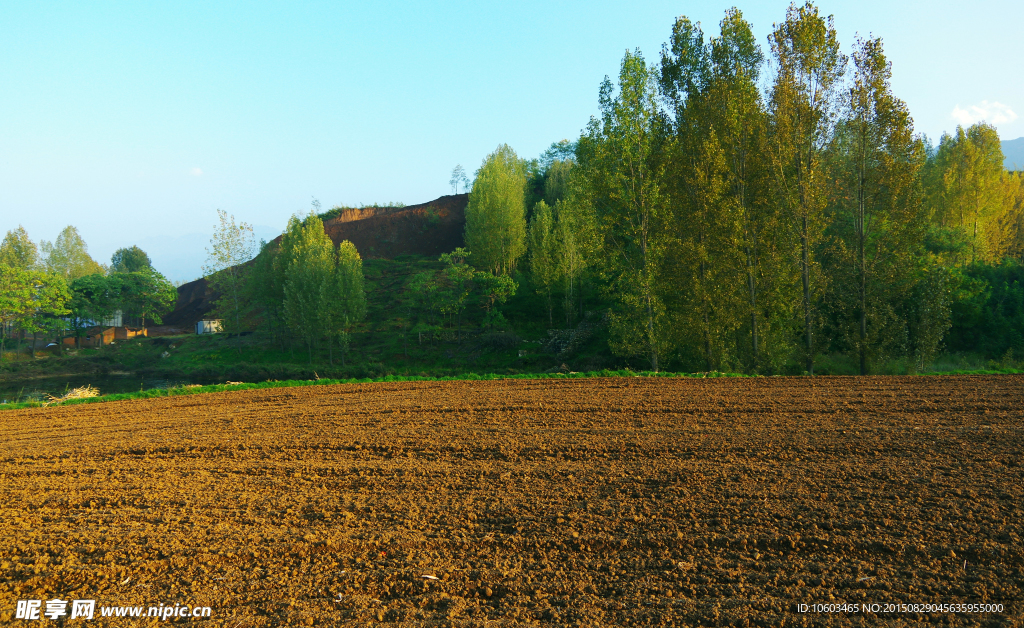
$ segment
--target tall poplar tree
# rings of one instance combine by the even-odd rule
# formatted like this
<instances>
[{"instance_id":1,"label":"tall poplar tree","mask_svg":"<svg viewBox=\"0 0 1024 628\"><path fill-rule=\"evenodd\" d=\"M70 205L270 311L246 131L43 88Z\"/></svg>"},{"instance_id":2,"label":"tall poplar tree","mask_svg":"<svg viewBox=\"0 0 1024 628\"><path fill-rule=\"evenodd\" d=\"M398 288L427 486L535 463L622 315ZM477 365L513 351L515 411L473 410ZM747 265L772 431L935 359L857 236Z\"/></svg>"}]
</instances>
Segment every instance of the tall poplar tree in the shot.
<instances>
[{"instance_id":1,"label":"tall poplar tree","mask_svg":"<svg viewBox=\"0 0 1024 628\"><path fill-rule=\"evenodd\" d=\"M207 250L208 258L203 268L209 287L220 295L215 304L218 314L228 321L227 330L238 333L242 330L242 316L245 308L244 295L244 288L248 271L244 266L257 251L252 226L244 222L236 224L234 216L218 209L218 221L210 241L210 246Z\"/></svg>"},{"instance_id":2,"label":"tall poplar tree","mask_svg":"<svg viewBox=\"0 0 1024 628\"><path fill-rule=\"evenodd\" d=\"M25 270L35 270L40 264L39 250L37 246L29 237L25 229L20 224L17 229L9 230L0 244L0 265L4 265Z\"/></svg>"},{"instance_id":3,"label":"tall poplar tree","mask_svg":"<svg viewBox=\"0 0 1024 628\"><path fill-rule=\"evenodd\" d=\"M832 17L822 18L811 1L802 6L790 5L784 22L776 25L769 39L777 71L770 97L771 155L777 198L787 215L798 240L796 256L800 274L800 302L803 315L804 357L807 374L813 374L814 367L816 308L820 286L815 284L822 279L816 253L821 240L827 181L823 163L823 153L833 131L838 102L836 97L846 65L846 58L840 51Z\"/></svg>"},{"instance_id":4,"label":"tall poplar tree","mask_svg":"<svg viewBox=\"0 0 1024 628\"><path fill-rule=\"evenodd\" d=\"M43 241L40 247L44 255L44 263L47 270L63 277L66 283L70 283L79 278L96 273L105 273L106 269L99 264L89 255L87 246L75 227L70 225L61 231L54 243Z\"/></svg>"},{"instance_id":5,"label":"tall poplar tree","mask_svg":"<svg viewBox=\"0 0 1024 628\"><path fill-rule=\"evenodd\" d=\"M861 375L869 373L869 356L880 352L886 344L899 343L909 323L896 308L908 296L901 293L912 285L909 275L915 266L913 258L919 250L924 233L917 182L924 159L923 146L913 135L913 124L905 103L893 96L890 85L891 67L884 54L881 39L857 40L852 57L854 68L852 83L843 96L843 118L835 136L837 199L833 227L836 238L832 293L837 295L840 311L839 319L854 322L856 333L849 334L858 357Z\"/></svg>"},{"instance_id":6,"label":"tall poplar tree","mask_svg":"<svg viewBox=\"0 0 1024 628\"><path fill-rule=\"evenodd\" d=\"M749 343L749 357L745 360L752 372L775 371L791 349L789 334L791 312L779 290L789 280L788 263L779 256L789 237L781 230L777 206L769 196L768 173L764 155L767 123L767 114L758 85L764 56L754 37L751 27L738 9L727 10L720 24L720 36L710 39L710 78L707 90L708 112L720 141L726 166L724 176L728 187L727 201L734 209L737 223L736 244L740 267L736 276L742 281L742 305L736 308L743 316Z\"/></svg>"},{"instance_id":7,"label":"tall poplar tree","mask_svg":"<svg viewBox=\"0 0 1024 628\"><path fill-rule=\"evenodd\" d=\"M552 296L553 290L559 279L559 268L555 243L554 220L552 210L542 199L534 207L528 233L528 243L530 274L534 286L537 292L545 296L549 312L549 324L553 326L553 315Z\"/></svg>"},{"instance_id":8,"label":"tall poplar tree","mask_svg":"<svg viewBox=\"0 0 1024 628\"><path fill-rule=\"evenodd\" d=\"M337 336L340 345L343 366L350 342L351 328L365 317L367 306L364 287L364 277L361 258L354 244L346 240L338 244L333 280L327 284L328 290L328 329L332 336ZM333 364L333 339L329 338L331 360Z\"/></svg>"},{"instance_id":9,"label":"tall poplar tree","mask_svg":"<svg viewBox=\"0 0 1024 628\"><path fill-rule=\"evenodd\" d=\"M506 144L502 144L492 153L485 158L474 180L466 210L465 241L468 249L472 251L480 266L496 274L511 272L526 249L526 213L525 209L526 167L513 150Z\"/></svg>"},{"instance_id":10,"label":"tall poplar tree","mask_svg":"<svg viewBox=\"0 0 1024 628\"><path fill-rule=\"evenodd\" d=\"M746 323L751 340L749 368L758 369L762 321L760 288L770 276L762 267L759 246L766 222L762 215L771 205L758 202L757 146L764 124L764 112L756 82L763 57L741 12L731 9L721 22L721 34L705 44L700 26L682 16L674 26L671 41L662 54L661 87L673 113L674 135L670 150L668 190L672 196L677 254L671 257L677 297L676 315L682 334L680 351L685 355L689 346L707 369L716 369L738 357L735 332Z\"/></svg>"},{"instance_id":11,"label":"tall poplar tree","mask_svg":"<svg viewBox=\"0 0 1024 628\"><path fill-rule=\"evenodd\" d=\"M329 306L327 286L334 280L334 246L324 230L323 223L315 213L311 213L294 234L289 244L288 256L285 260L285 271L283 311L288 324L307 345L310 364L312 364L313 351L319 340L327 334Z\"/></svg>"},{"instance_id":12,"label":"tall poplar tree","mask_svg":"<svg viewBox=\"0 0 1024 628\"><path fill-rule=\"evenodd\" d=\"M639 51L627 52L621 64L618 95L614 96L611 81L606 78L600 89L601 120L592 120L577 149L578 165L589 177L589 185L593 186L593 207L603 250L601 261L607 290L618 303L612 318L612 347L618 354L645 356L653 370L659 370L661 357L667 347L664 304L661 296L663 264L668 245L662 190L663 185L659 146L665 136L664 123L658 112L655 78Z\"/></svg>"}]
</instances>

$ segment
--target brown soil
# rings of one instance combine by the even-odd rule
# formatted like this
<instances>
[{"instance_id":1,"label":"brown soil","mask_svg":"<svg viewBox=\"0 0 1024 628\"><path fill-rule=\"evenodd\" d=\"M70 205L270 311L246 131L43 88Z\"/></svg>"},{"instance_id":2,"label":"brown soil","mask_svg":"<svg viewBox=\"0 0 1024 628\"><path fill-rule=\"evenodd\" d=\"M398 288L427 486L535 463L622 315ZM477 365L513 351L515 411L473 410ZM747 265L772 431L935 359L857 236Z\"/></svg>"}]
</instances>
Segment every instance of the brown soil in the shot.
<instances>
[{"instance_id":1,"label":"brown soil","mask_svg":"<svg viewBox=\"0 0 1024 628\"><path fill-rule=\"evenodd\" d=\"M213 626L376 625L514 626L865 625L1022 625L1024 507L1021 459L1024 376L933 378L604 379L374 384L247 391L0 413L0 623L11 623L17 599L96 599L98 605L210 605ZM800 613L797 604L1003 603L1004 611L991 613ZM127 619L96 619L88 625L129 625Z\"/></svg>"},{"instance_id":2,"label":"brown soil","mask_svg":"<svg viewBox=\"0 0 1024 628\"><path fill-rule=\"evenodd\" d=\"M436 257L464 245L465 209L468 202L468 194L442 196L427 203L399 208L379 207L355 208L346 210L339 215L324 222L325 230L336 245L345 240L352 241L363 259L391 259L403 255L422 255ZM211 312L218 293L208 293L205 277L179 286L175 310L162 318L164 326L189 328Z\"/></svg>"},{"instance_id":3,"label":"brown soil","mask_svg":"<svg viewBox=\"0 0 1024 628\"><path fill-rule=\"evenodd\" d=\"M347 210L337 217L325 221L325 230L335 244L347 239L354 244L363 259L392 259L401 255L421 255L435 257L464 245L465 209L468 202L468 193L441 197L428 203L400 208L367 208Z\"/></svg>"}]
</instances>

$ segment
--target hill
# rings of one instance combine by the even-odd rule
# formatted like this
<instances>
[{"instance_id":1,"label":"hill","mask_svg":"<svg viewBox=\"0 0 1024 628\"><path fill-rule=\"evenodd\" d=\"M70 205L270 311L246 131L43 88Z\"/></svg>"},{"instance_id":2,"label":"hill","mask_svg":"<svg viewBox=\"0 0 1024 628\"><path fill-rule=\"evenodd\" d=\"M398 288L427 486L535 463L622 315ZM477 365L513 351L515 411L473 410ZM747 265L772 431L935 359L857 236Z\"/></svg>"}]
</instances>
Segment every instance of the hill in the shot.
<instances>
[{"instance_id":1,"label":"hill","mask_svg":"<svg viewBox=\"0 0 1024 628\"><path fill-rule=\"evenodd\" d=\"M392 259L405 255L437 257L462 245L468 194L442 196L430 202L404 207L335 208L322 215L325 231L336 245L345 240L352 241L363 259ZM208 294L206 278L201 278L178 287L178 298L174 311L163 318L163 327L171 329L189 328L211 311L217 295ZM278 235L273 242L278 242L282 236Z\"/></svg>"},{"instance_id":2,"label":"hill","mask_svg":"<svg viewBox=\"0 0 1024 628\"><path fill-rule=\"evenodd\" d=\"M1024 136L1013 140L1002 141L1001 145L1004 156L1004 167L1008 170L1024 170Z\"/></svg>"}]
</instances>

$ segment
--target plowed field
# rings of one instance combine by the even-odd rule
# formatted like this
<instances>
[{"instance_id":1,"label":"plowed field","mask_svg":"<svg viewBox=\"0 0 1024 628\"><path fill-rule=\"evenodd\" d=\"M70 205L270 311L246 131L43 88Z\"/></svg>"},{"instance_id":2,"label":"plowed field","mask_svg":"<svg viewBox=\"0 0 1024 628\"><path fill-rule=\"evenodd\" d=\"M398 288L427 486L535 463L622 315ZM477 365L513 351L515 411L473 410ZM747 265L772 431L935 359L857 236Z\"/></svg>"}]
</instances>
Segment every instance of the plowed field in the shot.
<instances>
[{"instance_id":1,"label":"plowed field","mask_svg":"<svg viewBox=\"0 0 1024 628\"><path fill-rule=\"evenodd\" d=\"M275 389L0 412L0 624L35 625L15 619L17 600L76 600L97 600L93 621L61 619L71 626L159 625L156 619L100 618L100 607L211 607L209 619L175 621L225 627L398 624L412 626L1023 625L1024 376L928 378L599 379L375 384ZM1003 611L983 613L915 612L885 605L898 604L1003 604ZM846 612L801 612L801 604L859 604Z\"/></svg>"}]
</instances>

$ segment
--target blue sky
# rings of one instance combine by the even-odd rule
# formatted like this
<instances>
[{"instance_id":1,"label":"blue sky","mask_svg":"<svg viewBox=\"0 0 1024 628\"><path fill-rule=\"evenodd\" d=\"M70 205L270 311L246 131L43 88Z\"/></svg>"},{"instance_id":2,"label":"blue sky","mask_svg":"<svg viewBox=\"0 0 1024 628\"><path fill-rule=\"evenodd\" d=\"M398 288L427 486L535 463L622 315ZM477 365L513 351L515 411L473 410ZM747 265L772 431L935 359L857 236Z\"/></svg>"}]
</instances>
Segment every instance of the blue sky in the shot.
<instances>
[{"instance_id":1,"label":"blue sky","mask_svg":"<svg viewBox=\"0 0 1024 628\"><path fill-rule=\"evenodd\" d=\"M324 205L388 202L421 203L450 192L449 175L456 163L475 171L484 156L504 141L525 157L535 157L554 140L576 137L597 109L598 86L605 74L615 76L625 49L638 48L654 62L676 16L686 14L712 35L730 2L590 2L357 2L4 2L0 12L0 231L23 225L34 240L52 240L68 223L77 226L97 260L106 262L118 247L137 244L152 254L157 268L174 280L198 277L218 207L253 225L267 239L279 233L291 213L307 211L314 196ZM881 36L893 68L894 94L908 102L918 130L934 137L984 116L996 125L1004 140L1024 136L1024 82L1019 78L1024 2L820 1L821 13L834 15L844 50L848 52L856 34ZM773 23L784 19L787 2L738 3L764 48Z\"/></svg>"}]
</instances>

